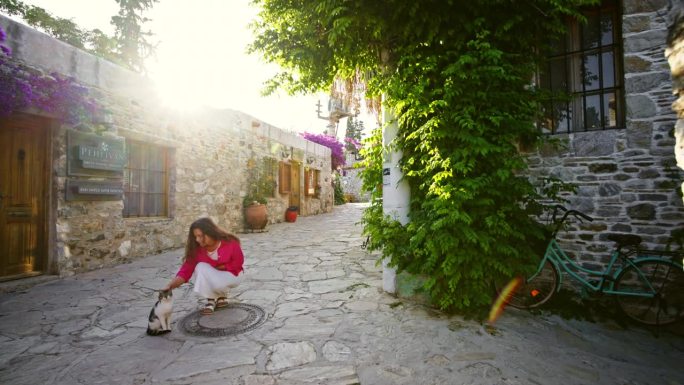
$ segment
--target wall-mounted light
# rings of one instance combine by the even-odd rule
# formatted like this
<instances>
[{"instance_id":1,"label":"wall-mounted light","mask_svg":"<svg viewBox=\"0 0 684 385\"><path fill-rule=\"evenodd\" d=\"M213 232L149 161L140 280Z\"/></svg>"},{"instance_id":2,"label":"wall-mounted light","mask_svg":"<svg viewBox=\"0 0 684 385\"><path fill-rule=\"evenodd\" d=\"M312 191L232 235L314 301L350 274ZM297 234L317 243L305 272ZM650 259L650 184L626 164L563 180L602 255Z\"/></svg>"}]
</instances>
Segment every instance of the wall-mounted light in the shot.
<instances>
[{"instance_id":1,"label":"wall-mounted light","mask_svg":"<svg viewBox=\"0 0 684 385\"><path fill-rule=\"evenodd\" d=\"M106 110L102 109L98 114L94 120L94 122L103 126L108 130L112 130L114 123L114 117L112 113L108 110Z\"/></svg>"}]
</instances>

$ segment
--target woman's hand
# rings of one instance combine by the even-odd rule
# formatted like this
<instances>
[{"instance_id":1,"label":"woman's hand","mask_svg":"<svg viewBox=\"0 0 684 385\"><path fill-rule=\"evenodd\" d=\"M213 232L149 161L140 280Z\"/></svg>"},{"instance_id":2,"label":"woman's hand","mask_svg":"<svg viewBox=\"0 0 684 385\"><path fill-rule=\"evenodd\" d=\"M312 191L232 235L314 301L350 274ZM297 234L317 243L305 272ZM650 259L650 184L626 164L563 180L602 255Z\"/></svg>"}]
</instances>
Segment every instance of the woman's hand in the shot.
<instances>
[{"instance_id":1,"label":"woman's hand","mask_svg":"<svg viewBox=\"0 0 684 385\"><path fill-rule=\"evenodd\" d=\"M221 265L217 265L216 268L216 269L221 271L225 271L225 264L219 264Z\"/></svg>"},{"instance_id":2,"label":"woman's hand","mask_svg":"<svg viewBox=\"0 0 684 385\"><path fill-rule=\"evenodd\" d=\"M170 290L174 289L186 282L183 278L176 276L162 289L163 291Z\"/></svg>"}]
</instances>

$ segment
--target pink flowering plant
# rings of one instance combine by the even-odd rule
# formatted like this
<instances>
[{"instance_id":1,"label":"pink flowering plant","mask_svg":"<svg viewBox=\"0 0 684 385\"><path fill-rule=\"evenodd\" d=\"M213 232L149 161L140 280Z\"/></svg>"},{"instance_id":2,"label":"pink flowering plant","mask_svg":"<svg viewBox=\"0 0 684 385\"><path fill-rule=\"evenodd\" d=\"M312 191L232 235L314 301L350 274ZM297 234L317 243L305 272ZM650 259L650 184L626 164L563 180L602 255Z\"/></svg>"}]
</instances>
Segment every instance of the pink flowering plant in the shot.
<instances>
[{"instance_id":1,"label":"pink flowering plant","mask_svg":"<svg viewBox=\"0 0 684 385\"><path fill-rule=\"evenodd\" d=\"M358 153L362 146L361 142L355 138L350 137L346 137L344 140L346 144L346 148L348 152Z\"/></svg>"},{"instance_id":2,"label":"pink flowering plant","mask_svg":"<svg viewBox=\"0 0 684 385\"><path fill-rule=\"evenodd\" d=\"M331 164L332 170L336 170L337 168L346 165L346 160L344 154L344 145L335 137L323 134L317 134L305 132L300 135L308 140L322 145L331 149Z\"/></svg>"},{"instance_id":3,"label":"pink flowering plant","mask_svg":"<svg viewBox=\"0 0 684 385\"><path fill-rule=\"evenodd\" d=\"M0 116L7 116L17 111L32 107L54 115L66 123L73 125L89 121L97 114L99 108L96 102L88 97L88 89L75 82L72 78L67 78L55 73L49 75L37 74L27 71L19 65L11 60L12 51L6 42L7 34L0 26L0 85Z\"/></svg>"}]
</instances>

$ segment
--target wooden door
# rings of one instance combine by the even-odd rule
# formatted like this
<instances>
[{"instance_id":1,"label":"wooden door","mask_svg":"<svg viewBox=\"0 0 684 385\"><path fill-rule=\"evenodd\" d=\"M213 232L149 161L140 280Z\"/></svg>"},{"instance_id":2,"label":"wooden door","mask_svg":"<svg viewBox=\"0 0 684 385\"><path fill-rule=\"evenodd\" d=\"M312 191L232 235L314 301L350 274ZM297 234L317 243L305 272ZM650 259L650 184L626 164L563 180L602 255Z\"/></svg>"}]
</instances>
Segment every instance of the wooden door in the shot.
<instances>
[{"instance_id":1,"label":"wooden door","mask_svg":"<svg viewBox=\"0 0 684 385\"><path fill-rule=\"evenodd\" d=\"M300 202L301 203L300 197L301 191L300 185L301 179L300 168L301 164L295 161L291 161L291 174L290 185L289 206L298 206L298 212L301 212Z\"/></svg>"},{"instance_id":2,"label":"wooden door","mask_svg":"<svg viewBox=\"0 0 684 385\"><path fill-rule=\"evenodd\" d=\"M46 184L48 172L47 161L47 151L49 124L48 119L24 115L16 115L0 120L0 280L5 280L38 274L43 270L46 252L46 227L45 223L47 202L47 193Z\"/></svg>"}]
</instances>

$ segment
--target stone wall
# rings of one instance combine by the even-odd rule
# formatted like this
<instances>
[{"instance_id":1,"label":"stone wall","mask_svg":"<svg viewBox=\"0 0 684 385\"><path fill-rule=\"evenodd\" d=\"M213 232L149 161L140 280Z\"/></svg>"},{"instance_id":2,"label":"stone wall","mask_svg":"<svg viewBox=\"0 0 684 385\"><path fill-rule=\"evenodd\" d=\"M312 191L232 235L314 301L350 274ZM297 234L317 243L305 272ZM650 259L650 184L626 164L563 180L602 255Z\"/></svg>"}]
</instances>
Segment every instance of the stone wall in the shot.
<instances>
[{"instance_id":1,"label":"stone wall","mask_svg":"<svg viewBox=\"0 0 684 385\"><path fill-rule=\"evenodd\" d=\"M52 235L48 251L50 272L65 275L115 264L184 245L190 223L200 217L209 216L221 226L232 232L242 232L244 228L242 200L247 193L247 162L259 162L265 157L287 162L298 161L300 174L300 215L312 215L331 211L333 207L333 189L331 183L331 154L329 149L268 124L244 113L230 110L204 110L191 113L171 110L161 105L150 82L143 77L53 39L41 33L0 16L0 24L8 33L8 40L13 50L13 59L30 70L47 73L56 72L75 78L81 84L85 85L106 111L101 118L105 130L99 134L105 137L130 139L157 145L169 149L169 212L167 217L145 218L123 218L124 200L106 201L66 201L66 180L99 180L103 178L74 176L67 173L67 131L72 130L94 133L94 127L74 127L58 124L45 128L51 130L52 152L50 226ZM290 205L290 194L279 195L276 188L275 195L267 200L270 223L283 221L286 208ZM315 197L304 197L304 166L320 170L321 192Z\"/></svg>"},{"instance_id":2,"label":"stone wall","mask_svg":"<svg viewBox=\"0 0 684 385\"><path fill-rule=\"evenodd\" d=\"M623 2L623 35L626 105L626 127L622 129L576 133L553 136L561 142L561 150L548 145L531 156L531 175L540 177L552 175L578 185L578 193L571 197L568 206L584 212L596 219L593 223L573 226L568 233L563 234L563 245L587 265L597 265L605 262L614 244L606 239L607 233L629 233L641 235L648 248L664 248L673 230L684 226L684 209L679 186L684 178L684 174L677 168L673 148L675 141L673 136L676 116L671 112L672 87L664 54L667 31L664 16L667 11L667 0L628 0Z\"/></svg>"},{"instance_id":3,"label":"stone wall","mask_svg":"<svg viewBox=\"0 0 684 385\"><path fill-rule=\"evenodd\" d=\"M330 184L330 150L274 127L237 111L203 111L202 115L182 116L167 111L166 115L157 115L141 106L137 119L150 119L155 124L136 124L124 119L116 119L109 135L145 141L170 148L172 153L170 192L172 202L168 218L122 218L123 202L86 202L65 200L66 163L65 126L54 135L55 153L60 155L55 159L58 204L56 221L60 272L86 270L182 246L185 241L189 224L197 218L209 216L221 226L233 232L244 231L242 199L247 193L246 171L249 160L258 162L265 157L271 157L279 161L296 160L321 170L321 198L302 197L301 216L332 211L332 188ZM267 204L270 223L282 222L290 197L276 192Z\"/></svg>"},{"instance_id":4,"label":"stone wall","mask_svg":"<svg viewBox=\"0 0 684 385\"><path fill-rule=\"evenodd\" d=\"M355 154L346 153L346 165L342 168L341 175L341 182L344 193L353 196L354 202L366 202L370 199L370 194L362 189L363 182L360 176L362 169L357 167L358 160L356 160Z\"/></svg>"}]
</instances>

